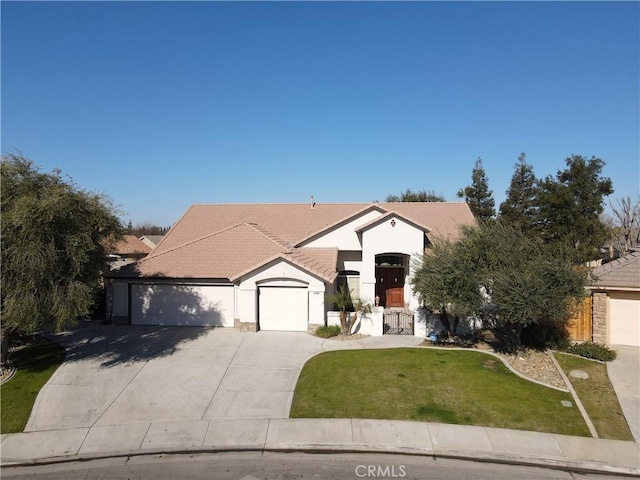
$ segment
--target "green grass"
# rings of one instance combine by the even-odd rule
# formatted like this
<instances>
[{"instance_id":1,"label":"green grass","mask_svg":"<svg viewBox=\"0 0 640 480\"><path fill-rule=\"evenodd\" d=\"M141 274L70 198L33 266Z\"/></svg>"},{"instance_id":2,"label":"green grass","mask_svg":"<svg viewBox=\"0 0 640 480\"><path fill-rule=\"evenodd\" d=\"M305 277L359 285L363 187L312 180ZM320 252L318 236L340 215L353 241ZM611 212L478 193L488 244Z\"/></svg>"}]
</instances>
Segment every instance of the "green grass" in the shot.
<instances>
[{"instance_id":1,"label":"green grass","mask_svg":"<svg viewBox=\"0 0 640 480\"><path fill-rule=\"evenodd\" d=\"M28 420L35 400L40 390L63 361L65 356L65 348L54 342L43 339L21 349L11 356L11 361L17 370L13 377L6 383L0 386L1 410L0 434L22 432Z\"/></svg>"},{"instance_id":2,"label":"green grass","mask_svg":"<svg viewBox=\"0 0 640 480\"><path fill-rule=\"evenodd\" d=\"M562 400L572 401L571 395L524 380L511 372L495 357L477 351L450 351L410 348L406 349L360 350L325 352L309 360L302 371L294 394L290 417L305 418L356 418L391 419L475 425L589 436L588 429L576 406L568 408L561 405Z\"/></svg>"},{"instance_id":3,"label":"green grass","mask_svg":"<svg viewBox=\"0 0 640 480\"><path fill-rule=\"evenodd\" d=\"M608 376L605 364L574 356L556 352L555 357L571 382L587 413L594 425L600 438L634 441L620 406L616 395ZM581 370L589 374L589 379L580 379L569 376L570 370Z\"/></svg>"}]
</instances>

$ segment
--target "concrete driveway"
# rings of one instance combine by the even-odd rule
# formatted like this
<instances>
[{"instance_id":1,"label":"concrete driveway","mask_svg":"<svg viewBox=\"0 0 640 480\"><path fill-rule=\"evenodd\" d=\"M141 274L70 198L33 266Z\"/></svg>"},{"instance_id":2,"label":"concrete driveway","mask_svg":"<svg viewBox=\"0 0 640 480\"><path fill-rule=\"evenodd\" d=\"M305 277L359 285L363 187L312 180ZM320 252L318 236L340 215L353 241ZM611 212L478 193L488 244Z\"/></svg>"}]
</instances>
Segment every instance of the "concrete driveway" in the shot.
<instances>
[{"instance_id":1,"label":"concrete driveway","mask_svg":"<svg viewBox=\"0 0 640 480\"><path fill-rule=\"evenodd\" d=\"M67 358L38 395L25 432L65 428L208 419L288 418L294 389L301 369L308 359L324 350L417 345L421 340L415 337L384 337L342 342L324 340L302 332L274 332L242 333L234 329L219 329L191 327L112 326L88 323L72 332L59 335L54 338L67 348Z\"/></svg>"},{"instance_id":2,"label":"concrete driveway","mask_svg":"<svg viewBox=\"0 0 640 480\"><path fill-rule=\"evenodd\" d=\"M635 441L640 443L640 348L631 346L613 346L612 348L617 351L617 357L614 361L607 363L607 370L610 380L618 398L625 417Z\"/></svg>"}]
</instances>

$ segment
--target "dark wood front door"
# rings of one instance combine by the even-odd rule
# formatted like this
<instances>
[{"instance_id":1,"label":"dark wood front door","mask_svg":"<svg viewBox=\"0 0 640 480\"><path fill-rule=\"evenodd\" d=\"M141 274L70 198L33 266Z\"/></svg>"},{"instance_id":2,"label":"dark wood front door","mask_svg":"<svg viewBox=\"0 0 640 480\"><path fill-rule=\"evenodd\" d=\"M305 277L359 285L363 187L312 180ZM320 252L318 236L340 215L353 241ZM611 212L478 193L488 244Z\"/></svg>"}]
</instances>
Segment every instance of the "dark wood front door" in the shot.
<instances>
[{"instance_id":1,"label":"dark wood front door","mask_svg":"<svg viewBox=\"0 0 640 480\"><path fill-rule=\"evenodd\" d=\"M376 269L376 295L380 300L380 305L387 308L394 307L404 307L404 289L405 271L404 267L382 267L378 266Z\"/></svg>"}]
</instances>

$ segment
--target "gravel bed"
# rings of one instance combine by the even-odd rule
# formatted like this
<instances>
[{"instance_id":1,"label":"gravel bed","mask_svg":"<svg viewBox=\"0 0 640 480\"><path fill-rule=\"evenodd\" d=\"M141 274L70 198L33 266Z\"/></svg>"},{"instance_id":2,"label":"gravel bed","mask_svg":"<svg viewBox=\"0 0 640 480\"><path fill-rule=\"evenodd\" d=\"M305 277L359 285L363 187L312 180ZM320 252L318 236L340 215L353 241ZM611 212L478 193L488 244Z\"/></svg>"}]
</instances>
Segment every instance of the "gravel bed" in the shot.
<instances>
[{"instance_id":1,"label":"gravel bed","mask_svg":"<svg viewBox=\"0 0 640 480\"><path fill-rule=\"evenodd\" d=\"M532 350L514 355L500 354L515 370L525 376L556 387L566 389L567 387L552 360L546 352L534 351Z\"/></svg>"}]
</instances>

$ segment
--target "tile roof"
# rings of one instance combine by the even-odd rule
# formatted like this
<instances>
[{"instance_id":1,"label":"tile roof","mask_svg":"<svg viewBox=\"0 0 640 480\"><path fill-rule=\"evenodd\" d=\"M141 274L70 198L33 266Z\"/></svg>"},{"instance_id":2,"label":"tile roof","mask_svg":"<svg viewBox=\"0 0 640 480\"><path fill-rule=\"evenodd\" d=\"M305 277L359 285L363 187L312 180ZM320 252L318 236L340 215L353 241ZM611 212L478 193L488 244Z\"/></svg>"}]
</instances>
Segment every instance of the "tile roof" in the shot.
<instances>
[{"instance_id":1,"label":"tile roof","mask_svg":"<svg viewBox=\"0 0 640 480\"><path fill-rule=\"evenodd\" d=\"M143 253L147 254L151 252L152 248L147 245L134 235L124 235L122 240L116 243L115 249L112 253L120 255L132 254L139 253Z\"/></svg>"},{"instance_id":2,"label":"tile roof","mask_svg":"<svg viewBox=\"0 0 640 480\"><path fill-rule=\"evenodd\" d=\"M640 289L640 252L632 252L627 255L614 260L595 268L593 272L598 280L592 283L592 287L611 288Z\"/></svg>"},{"instance_id":3,"label":"tile roof","mask_svg":"<svg viewBox=\"0 0 640 480\"><path fill-rule=\"evenodd\" d=\"M199 204L191 206L175 225L162 239L150 255L133 266L126 266L119 270L112 272L112 276L130 276L184 278L224 278L232 281L278 258L282 258L331 283L337 274L337 248L309 248L302 246L305 241L352 218L375 209L384 214L392 211L418 225L428 228L428 235L456 239L460 224L470 224L475 222L467 203L384 203L314 204Z\"/></svg>"},{"instance_id":4,"label":"tile roof","mask_svg":"<svg viewBox=\"0 0 640 480\"><path fill-rule=\"evenodd\" d=\"M164 235L162 234L146 234L140 237L141 241L144 237L146 239L155 245L157 245Z\"/></svg>"}]
</instances>

